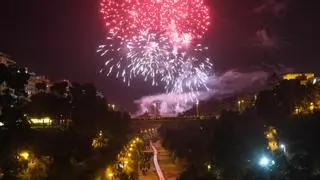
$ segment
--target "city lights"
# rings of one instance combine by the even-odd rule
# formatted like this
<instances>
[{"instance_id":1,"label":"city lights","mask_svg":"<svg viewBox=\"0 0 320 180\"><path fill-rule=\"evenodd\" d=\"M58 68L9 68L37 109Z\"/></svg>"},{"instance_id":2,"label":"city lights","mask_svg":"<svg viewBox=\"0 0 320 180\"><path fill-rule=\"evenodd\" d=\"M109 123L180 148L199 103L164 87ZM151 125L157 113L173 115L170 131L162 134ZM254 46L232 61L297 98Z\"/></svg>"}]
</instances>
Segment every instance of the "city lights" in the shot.
<instances>
[{"instance_id":1,"label":"city lights","mask_svg":"<svg viewBox=\"0 0 320 180\"><path fill-rule=\"evenodd\" d=\"M118 173L113 173L117 171L113 168L115 167L119 167L123 173L128 174L133 173L131 172L135 171L135 168L138 162L136 162L137 156L139 156L139 154L138 150L140 142L140 138L138 137L134 137L129 141L127 145L124 146L122 150L118 153L117 158L117 162L111 166L108 167L105 172L105 177L108 179L117 179L118 177Z\"/></svg>"}]
</instances>

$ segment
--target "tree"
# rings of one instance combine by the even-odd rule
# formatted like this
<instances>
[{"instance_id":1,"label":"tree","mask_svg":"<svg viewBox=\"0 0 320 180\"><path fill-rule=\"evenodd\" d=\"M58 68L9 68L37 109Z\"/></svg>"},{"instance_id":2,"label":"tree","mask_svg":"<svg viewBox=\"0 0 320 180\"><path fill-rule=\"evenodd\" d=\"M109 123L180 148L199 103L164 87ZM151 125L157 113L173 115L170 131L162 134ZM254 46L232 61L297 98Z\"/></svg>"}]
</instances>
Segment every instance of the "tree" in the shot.
<instances>
[{"instance_id":1,"label":"tree","mask_svg":"<svg viewBox=\"0 0 320 180\"><path fill-rule=\"evenodd\" d=\"M57 82L53 83L50 89L52 93L58 96L59 97L63 97L68 98L69 95L70 97L70 88L68 82L64 81L60 82Z\"/></svg>"},{"instance_id":2,"label":"tree","mask_svg":"<svg viewBox=\"0 0 320 180\"><path fill-rule=\"evenodd\" d=\"M39 93L40 92L46 92L47 88L47 84L43 82L39 82L41 83L36 83L35 86Z\"/></svg>"},{"instance_id":3,"label":"tree","mask_svg":"<svg viewBox=\"0 0 320 180\"><path fill-rule=\"evenodd\" d=\"M26 167L22 168L18 173L17 176L19 179L26 180L39 180L46 179L48 175L47 174L48 169L51 162L50 158L46 157L36 157L32 156L34 157L30 157L27 163Z\"/></svg>"}]
</instances>

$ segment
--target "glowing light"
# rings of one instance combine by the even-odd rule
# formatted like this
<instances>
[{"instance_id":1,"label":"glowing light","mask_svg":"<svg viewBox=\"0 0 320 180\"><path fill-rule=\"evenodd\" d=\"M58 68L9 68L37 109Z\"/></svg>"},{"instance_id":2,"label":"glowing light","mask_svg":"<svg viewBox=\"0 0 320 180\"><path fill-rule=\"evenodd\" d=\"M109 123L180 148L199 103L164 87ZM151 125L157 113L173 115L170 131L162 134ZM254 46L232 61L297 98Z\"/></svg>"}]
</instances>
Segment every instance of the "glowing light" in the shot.
<instances>
[{"instance_id":1,"label":"glowing light","mask_svg":"<svg viewBox=\"0 0 320 180\"><path fill-rule=\"evenodd\" d=\"M271 160L266 157L263 156L260 160L259 163L260 166L265 167L269 165L271 161Z\"/></svg>"},{"instance_id":2,"label":"glowing light","mask_svg":"<svg viewBox=\"0 0 320 180\"><path fill-rule=\"evenodd\" d=\"M111 167L108 167L105 172L106 177L112 179L114 175L113 171Z\"/></svg>"},{"instance_id":3,"label":"glowing light","mask_svg":"<svg viewBox=\"0 0 320 180\"><path fill-rule=\"evenodd\" d=\"M25 151L23 151L19 153L19 156L25 160L28 160L29 158L29 152Z\"/></svg>"},{"instance_id":4,"label":"glowing light","mask_svg":"<svg viewBox=\"0 0 320 180\"><path fill-rule=\"evenodd\" d=\"M4 126L4 123L0 122L0 127Z\"/></svg>"},{"instance_id":5,"label":"glowing light","mask_svg":"<svg viewBox=\"0 0 320 180\"><path fill-rule=\"evenodd\" d=\"M280 144L280 148L282 149L284 153L288 153L286 151L286 146L284 144Z\"/></svg>"},{"instance_id":6,"label":"glowing light","mask_svg":"<svg viewBox=\"0 0 320 180\"><path fill-rule=\"evenodd\" d=\"M42 124L45 125L43 124L47 125L51 125L52 124L52 120L48 117L44 117L46 118L39 118L41 119L35 118L31 118L30 121L32 124Z\"/></svg>"}]
</instances>

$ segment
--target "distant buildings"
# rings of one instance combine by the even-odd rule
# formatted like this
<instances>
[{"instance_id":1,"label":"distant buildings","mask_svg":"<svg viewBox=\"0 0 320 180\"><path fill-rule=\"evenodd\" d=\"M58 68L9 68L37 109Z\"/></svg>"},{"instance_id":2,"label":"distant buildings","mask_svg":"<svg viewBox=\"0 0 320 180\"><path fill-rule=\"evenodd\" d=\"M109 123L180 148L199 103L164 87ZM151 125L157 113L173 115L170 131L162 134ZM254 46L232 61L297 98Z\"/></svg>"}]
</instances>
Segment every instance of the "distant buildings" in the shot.
<instances>
[{"instance_id":1,"label":"distant buildings","mask_svg":"<svg viewBox=\"0 0 320 180\"><path fill-rule=\"evenodd\" d=\"M314 74L315 73L289 73L284 75L283 76L283 80L292 80L297 79L295 80L300 80L300 84L303 85L305 85L309 83L313 83L313 84L315 83L317 79Z\"/></svg>"}]
</instances>

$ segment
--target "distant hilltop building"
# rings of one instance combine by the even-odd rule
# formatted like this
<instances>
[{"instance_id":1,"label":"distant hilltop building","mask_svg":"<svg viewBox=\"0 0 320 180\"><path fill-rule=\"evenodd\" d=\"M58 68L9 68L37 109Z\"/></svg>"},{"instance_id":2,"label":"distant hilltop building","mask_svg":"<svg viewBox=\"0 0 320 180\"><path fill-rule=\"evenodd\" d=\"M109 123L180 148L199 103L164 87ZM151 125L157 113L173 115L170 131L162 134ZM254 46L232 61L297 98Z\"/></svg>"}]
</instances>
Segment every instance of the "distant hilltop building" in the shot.
<instances>
[{"instance_id":1,"label":"distant hilltop building","mask_svg":"<svg viewBox=\"0 0 320 180\"><path fill-rule=\"evenodd\" d=\"M0 64L3 64L7 66L16 64L16 62L11 59L10 56L0 52Z\"/></svg>"},{"instance_id":2,"label":"distant hilltop building","mask_svg":"<svg viewBox=\"0 0 320 180\"><path fill-rule=\"evenodd\" d=\"M295 80L300 80L300 84L303 85L305 85L309 83L313 83L314 84L318 82L316 81L320 79L314 76L316 75L313 73L287 73L289 74L284 74L283 76L283 80L292 80L297 79Z\"/></svg>"}]
</instances>

